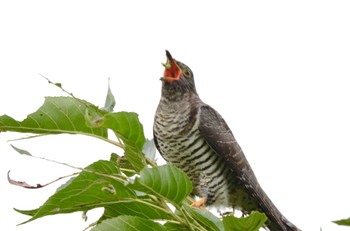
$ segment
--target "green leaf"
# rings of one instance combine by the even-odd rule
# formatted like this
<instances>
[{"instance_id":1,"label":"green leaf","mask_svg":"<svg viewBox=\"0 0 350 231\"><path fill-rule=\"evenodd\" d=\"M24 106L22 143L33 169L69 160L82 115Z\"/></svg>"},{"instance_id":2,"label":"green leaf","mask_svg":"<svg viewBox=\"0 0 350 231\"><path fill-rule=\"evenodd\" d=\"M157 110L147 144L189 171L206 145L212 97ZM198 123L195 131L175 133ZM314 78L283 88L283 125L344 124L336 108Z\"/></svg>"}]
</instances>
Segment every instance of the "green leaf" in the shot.
<instances>
[{"instance_id":1,"label":"green leaf","mask_svg":"<svg viewBox=\"0 0 350 231\"><path fill-rule=\"evenodd\" d=\"M164 165L151 168L147 168L143 169L140 173L140 177L135 179L134 183L131 187L137 190L166 199L174 203L179 205L192 191L192 185L190 180L185 173L174 166L170 165Z\"/></svg>"},{"instance_id":2,"label":"green leaf","mask_svg":"<svg viewBox=\"0 0 350 231\"><path fill-rule=\"evenodd\" d=\"M165 231L165 227L164 229L163 226L158 223L145 219L139 217L131 216L123 215L125 216L120 216L116 218L108 219L103 221L92 229L92 231L141 231L139 230L146 231Z\"/></svg>"},{"instance_id":3,"label":"green leaf","mask_svg":"<svg viewBox=\"0 0 350 231\"><path fill-rule=\"evenodd\" d=\"M116 164L120 169L126 176L130 177L136 174L135 168L133 167L125 156L120 156L122 157L118 157L116 161L115 160Z\"/></svg>"},{"instance_id":4,"label":"green leaf","mask_svg":"<svg viewBox=\"0 0 350 231\"><path fill-rule=\"evenodd\" d=\"M62 187L39 208L36 210L31 210L27 211L17 210L18 212L29 215L33 217L24 223L25 223L44 216L63 213L69 213L79 211L86 211L93 208L106 206L105 205L123 198L136 198L135 192L131 190L122 183L112 178L112 176L116 177L120 172L112 162L100 160L90 165L76 177L70 180L70 182ZM32 211L36 211L34 215L32 215Z\"/></svg>"},{"instance_id":5,"label":"green leaf","mask_svg":"<svg viewBox=\"0 0 350 231\"><path fill-rule=\"evenodd\" d=\"M120 156L115 153L111 153L110 157L110 161L115 163L119 160Z\"/></svg>"},{"instance_id":6,"label":"green leaf","mask_svg":"<svg viewBox=\"0 0 350 231\"><path fill-rule=\"evenodd\" d=\"M350 218L346 218L348 219L343 219L335 221L332 221L335 223L339 225L348 226L350 226Z\"/></svg>"},{"instance_id":7,"label":"green leaf","mask_svg":"<svg viewBox=\"0 0 350 231\"><path fill-rule=\"evenodd\" d=\"M142 151L138 150L134 147L129 145L126 145L124 149L124 153L126 158L136 171L138 172L140 171L147 166L145 157Z\"/></svg>"},{"instance_id":8,"label":"green leaf","mask_svg":"<svg viewBox=\"0 0 350 231\"><path fill-rule=\"evenodd\" d=\"M14 209L14 210L22 214L30 216L34 216L38 211L40 209L25 210L19 210L15 208Z\"/></svg>"},{"instance_id":9,"label":"green leaf","mask_svg":"<svg viewBox=\"0 0 350 231\"><path fill-rule=\"evenodd\" d=\"M105 207L104 218L109 218L116 217L122 215L127 215L136 216L147 219L155 219L159 220L164 219L172 219L172 215L167 211L158 205L150 201L137 199L124 199L115 202L111 205Z\"/></svg>"},{"instance_id":10,"label":"green leaf","mask_svg":"<svg viewBox=\"0 0 350 231\"><path fill-rule=\"evenodd\" d=\"M267 220L267 218L265 214L257 212L253 212L248 216L249 217L239 218L232 216L227 216L223 217L223 223L226 231L258 231L260 227L264 226L263 225Z\"/></svg>"},{"instance_id":11,"label":"green leaf","mask_svg":"<svg viewBox=\"0 0 350 231\"><path fill-rule=\"evenodd\" d=\"M119 137L125 144L124 150L125 152L125 156L133 167L138 172L146 166L146 160L142 150L145 140L142 124L140 122L136 113L128 112L118 112L114 113L109 113L105 115L98 121L98 125L102 127L112 129L118 138Z\"/></svg>"},{"instance_id":12,"label":"green leaf","mask_svg":"<svg viewBox=\"0 0 350 231\"><path fill-rule=\"evenodd\" d=\"M95 106L85 101L70 97L46 97L43 105L35 112L28 115L26 119L20 122L6 115L0 116L0 131L11 131L24 133L47 134L58 134L62 133L79 134L83 134L103 138L107 138L107 130L104 128L94 128L87 124L85 117L85 113L97 113L102 116L99 109Z\"/></svg>"},{"instance_id":13,"label":"green leaf","mask_svg":"<svg viewBox=\"0 0 350 231\"><path fill-rule=\"evenodd\" d=\"M209 210L198 208L194 208L187 205L184 205L185 210L191 215L191 217L198 221L202 226L206 228L206 230L225 231L224 226L221 220L208 211Z\"/></svg>"},{"instance_id":14,"label":"green leaf","mask_svg":"<svg viewBox=\"0 0 350 231\"><path fill-rule=\"evenodd\" d=\"M125 144L129 144L136 147L138 151L141 150L145 142L145 139L143 131L143 127L138 118L138 114L131 112L117 112L111 113L106 114L99 120L98 124L102 127L111 129L115 132L118 137L122 139Z\"/></svg>"},{"instance_id":15,"label":"green leaf","mask_svg":"<svg viewBox=\"0 0 350 231\"><path fill-rule=\"evenodd\" d=\"M115 106L116 103L115 98L110 88L110 81L108 78L108 90L106 98L104 107L101 109L106 111L109 112L113 112L113 110Z\"/></svg>"},{"instance_id":16,"label":"green leaf","mask_svg":"<svg viewBox=\"0 0 350 231\"><path fill-rule=\"evenodd\" d=\"M164 224L164 228L165 227L167 231L188 231L189 229L188 227L182 224L175 223L169 222L168 222Z\"/></svg>"}]
</instances>

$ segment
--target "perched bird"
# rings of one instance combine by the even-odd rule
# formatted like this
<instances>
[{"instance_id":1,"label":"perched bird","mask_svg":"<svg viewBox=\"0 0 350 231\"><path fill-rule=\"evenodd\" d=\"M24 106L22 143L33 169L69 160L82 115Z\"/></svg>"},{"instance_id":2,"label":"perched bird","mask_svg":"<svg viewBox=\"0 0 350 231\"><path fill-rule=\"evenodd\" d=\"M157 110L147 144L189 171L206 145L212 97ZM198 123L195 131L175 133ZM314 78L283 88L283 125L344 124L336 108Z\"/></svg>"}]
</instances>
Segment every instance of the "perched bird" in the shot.
<instances>
[{"instance_id":1,"label":"perched bird","mask_svg":"<svg viewBox=\"0 0 350 231\"><path fill-rule=\"evenodd\" d=\"M299 229L285 218L272 202L260 186L245 156L227 124L217 111L203 102L197 94L193 74L190 68L184 64L172 58L170 53L166 50L167 61L164 65L165 69L162 79L162 89L161 98L155 115L153 131L156 147L165 160L173 164L184 171L191 179L193 186L193 194L202 198L198 201L194 202L192 206L198 207L203 205L219 207L229 207L238 208L245 214L255 210L263 212L267 215L268 219L267 227L272 231L295 231Z\"/></svg>"}]
</instances>

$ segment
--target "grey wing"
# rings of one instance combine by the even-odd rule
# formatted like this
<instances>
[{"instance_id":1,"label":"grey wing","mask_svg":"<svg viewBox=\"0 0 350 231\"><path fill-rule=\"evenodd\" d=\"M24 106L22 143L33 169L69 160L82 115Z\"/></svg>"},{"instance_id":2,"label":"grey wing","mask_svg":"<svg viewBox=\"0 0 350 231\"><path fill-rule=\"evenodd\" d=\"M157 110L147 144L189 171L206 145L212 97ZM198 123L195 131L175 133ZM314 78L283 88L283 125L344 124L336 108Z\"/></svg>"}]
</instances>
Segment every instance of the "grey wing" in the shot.
<instances>
[{"instance_id":1,"label":"grey wing","mask_svg":"<svg viewBox=\"0 0 350 231\"><path fill-rule=\"evenodd\" d=\"M234 137L230 129L220 114L208 105L205 105L200 108L200 117L199 130L202 136L208 144L216 153L222 157L229 167L235 174L236 177L242 177L249 183L254 185L258 183L252 170L250 166L243 153L241 148Z\"/></svg>"},{"instance_id":2,"label":"grey wing","mask_svg":"<svg viewBox=\"0 0 350 231\"><path fill-rule=\"evenodd\" d=\"M273 223L277 224L277 230L297 230L298 229L288 222L278 210L262 189L259 184L242 150L233 135L230 129L220 114L208 105L205 105L200 108L200 117L199 130L201 134L210 147L219 155L222 157L237 179L247 191L251 197L255 200L259 207L258 209L265 213ZM271 230L275 230L274 228L270 228ZM288 226L294 227L292 229Z\"/></svg>"}]
</instances>

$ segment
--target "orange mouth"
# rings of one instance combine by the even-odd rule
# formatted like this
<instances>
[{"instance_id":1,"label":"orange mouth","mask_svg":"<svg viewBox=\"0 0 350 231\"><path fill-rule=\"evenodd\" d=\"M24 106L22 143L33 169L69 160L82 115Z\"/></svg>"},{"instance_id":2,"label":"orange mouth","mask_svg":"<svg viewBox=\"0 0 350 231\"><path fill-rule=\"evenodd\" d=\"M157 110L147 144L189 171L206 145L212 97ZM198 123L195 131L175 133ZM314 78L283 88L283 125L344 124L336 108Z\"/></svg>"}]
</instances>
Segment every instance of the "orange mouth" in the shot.
<instances>
[{"instance_id":1,"label":"orange mouth","mask_svg":"<svg viewBox=\"0 0 350 231\"><path fill-rule=\"evenodd\" d=\"M182 72L180 68L177 64L175 59L173 59L169 51L166 50L167 61L166 64L163 64L164 68L165 67L163 79L168 82L171 83L171 82L179 80Z\"/></svg>"}]
</instances>

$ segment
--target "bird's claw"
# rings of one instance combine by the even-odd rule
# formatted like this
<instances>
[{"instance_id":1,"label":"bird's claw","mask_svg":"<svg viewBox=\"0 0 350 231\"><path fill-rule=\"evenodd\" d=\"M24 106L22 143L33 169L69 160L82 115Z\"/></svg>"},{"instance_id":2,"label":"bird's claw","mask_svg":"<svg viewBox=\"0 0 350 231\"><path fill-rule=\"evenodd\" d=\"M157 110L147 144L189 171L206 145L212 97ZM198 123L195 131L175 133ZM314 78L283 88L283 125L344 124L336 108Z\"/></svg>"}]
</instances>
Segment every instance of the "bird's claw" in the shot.
<instances>
[{"instance_id":1,"label":"bird's claw","mask_svg":"<svg viewBox=\"0 0 350 231\"><path fill-rule=\"evenodd\" d=\"M191 205L191 207L196 207L197 208L201 207L205 205L206 199L204 196L203 198L201 198L197 201L193 202Z\"/></svg>"}]
</instances>

